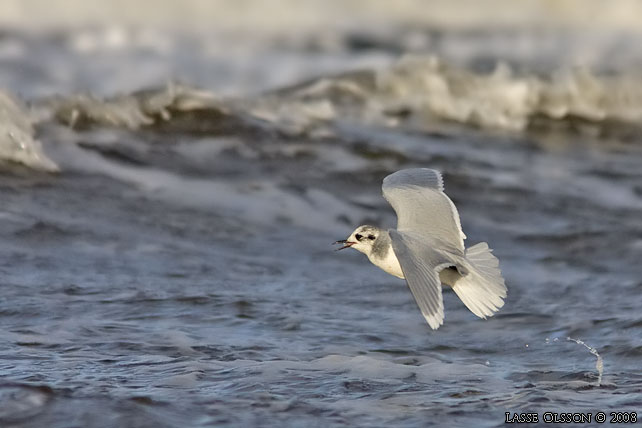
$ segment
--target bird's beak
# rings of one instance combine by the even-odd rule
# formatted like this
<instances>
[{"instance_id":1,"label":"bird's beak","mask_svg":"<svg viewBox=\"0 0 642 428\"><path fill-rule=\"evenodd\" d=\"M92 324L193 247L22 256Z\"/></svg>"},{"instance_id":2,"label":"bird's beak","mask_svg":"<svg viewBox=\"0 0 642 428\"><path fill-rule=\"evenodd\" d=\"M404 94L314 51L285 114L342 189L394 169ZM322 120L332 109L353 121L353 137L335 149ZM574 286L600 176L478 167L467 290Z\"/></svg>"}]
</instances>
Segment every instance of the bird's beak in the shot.
<instances>
[{"instance_id":1,"label":"bird's beak","mask_svg":"<svg viewBox=\"0 0 642 428\"><path fill-rule=\"evenodd\" d=\"M339 248L334 251L338 251L344 249L349 248L353 245L357 243L345 240L340 240L335 242L332 244L343 244L345 245L340 248Z\"/></svg>"}]
</instances>

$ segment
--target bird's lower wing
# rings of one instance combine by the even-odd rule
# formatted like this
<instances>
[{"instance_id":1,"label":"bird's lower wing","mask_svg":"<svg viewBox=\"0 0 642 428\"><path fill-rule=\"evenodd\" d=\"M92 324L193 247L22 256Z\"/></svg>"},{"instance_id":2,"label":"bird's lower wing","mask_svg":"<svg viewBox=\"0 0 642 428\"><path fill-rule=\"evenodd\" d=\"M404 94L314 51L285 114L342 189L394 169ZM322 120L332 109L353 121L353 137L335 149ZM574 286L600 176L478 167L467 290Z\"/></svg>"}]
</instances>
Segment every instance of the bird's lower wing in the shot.
<instances>
[{"instance_id":1,"label":"bird's lower wing","mask_svg":"<svg viewBox=\"0 0 642 428\"><path fill-rule=\"evenodd\" d=\"M438 272L450 263L440 254L432 250L427 244L407 233L394 230L389 231L393 249L398 259L407 283L424 317L432 329L436 329L443 324L444 316L444 310L441 285Z\"/></svg>"}]
</instances>

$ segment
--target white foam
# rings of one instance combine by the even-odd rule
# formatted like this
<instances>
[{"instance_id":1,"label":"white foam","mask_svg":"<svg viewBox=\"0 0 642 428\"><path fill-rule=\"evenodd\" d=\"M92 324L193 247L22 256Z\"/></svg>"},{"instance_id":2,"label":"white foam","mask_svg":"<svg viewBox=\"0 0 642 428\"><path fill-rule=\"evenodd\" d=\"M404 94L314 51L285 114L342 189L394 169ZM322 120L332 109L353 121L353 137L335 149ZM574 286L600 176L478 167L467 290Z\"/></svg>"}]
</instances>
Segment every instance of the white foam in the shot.
<instances>
[{"instance_id":1,"label":"white foam","mask_svg":"<svg viewBox=\"0 0 642 428\"><path fill-rule=\"evenodd\" d=\"M58 166L45 154L39 141L34 138L34 131L32 126L31 119L27 112L11 97L6 93L0 90L0 161L9 161L23 164L32 168L50 172L54 172L58 171Z\"/></svg>"},{"instance_id":2,"label":"white foam","mask_svg":"<svg viewBox=\"0 0 642 428\"><path fill-rule=\"evenodd\" d=\"M303 360L285 360L263 361L246 360L220 361L212 362L216 367L240 370L251 369L254 377L259 377L262 382L278 380L282 378L284 372L291 371L324 372L347 378L360 379L379 383L398 384L406 381L410 378L419 383L434 383L441 380L487 379L492 382L501 382L487 365L474 363L468 364L445 363L426 356L414 356L422 363L417 365L409 365L394 361L391 357L379 354L360 355L354 356L335 354L331 354L323 357L307 361Z\"/></svg>"},{"instance_id":3,"label":"white foam","mask_svg":"<svg viewBox=\"0 0 642 428\"><path fill-rule=\"evenodd\" d=\"M379 108L384 111L396 105L409 107L419 116L435 116L464 123L469 123L483 127L516 130L523 130L538 114L556 120L572 116L582 118L588 121L620 120L626 122L636 122L642 120L642 91L639 77L620 75L614 77L598 76L584 69L563 69L546 78L541 78L534 75L514 75L508 66L500 63L493 73L487 75L475 73L449 65L433 57L408 56L390 69L380 71L378 75Z\"/></svg>"},{"instance_id":4,"label":"white foam","mask_svg":"<svg viewBox=\"0 0 642 428\"><path fill-rule=\"evenodd\" d=\"M446 120L493 129L522 131L540 117L555 121L577 118L596 123L611 121L628 123L635 126L642 120L642 76L619 74L613 76L599 75L582 68L562 68L544 77L533 74L516 74L505 64L499 63L491 74L478 73L445 62L433 56L407 55L391 66L373 70L375 84L361 73L350 73L332 78L326 77L281 94L273 94L243 103L249 113L275 124L286 132L299 133L321 128L328 122L338 121L395 126L404 121L420 127L429 126L433 120ZM404 112L407 117L402 119L389 113Z\"/></svg>"}]
</instances>

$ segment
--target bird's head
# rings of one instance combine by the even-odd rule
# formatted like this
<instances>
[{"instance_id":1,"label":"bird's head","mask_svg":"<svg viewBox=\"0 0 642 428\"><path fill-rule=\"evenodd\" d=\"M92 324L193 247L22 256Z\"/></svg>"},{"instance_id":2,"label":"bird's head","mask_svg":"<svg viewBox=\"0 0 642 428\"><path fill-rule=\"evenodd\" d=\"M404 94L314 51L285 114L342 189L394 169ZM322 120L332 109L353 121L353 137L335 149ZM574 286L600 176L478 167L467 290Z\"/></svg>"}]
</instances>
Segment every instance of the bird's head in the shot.
<instances>
[{"instance_id":1,"label":"bird's head","mask_svg":"<svg viewBox=\"0 0 642 428\"><path fill-rule=\"evenodd\" d=\"M381 229L374 226L366 225L358 226L347 239L336 241L335 244L344 244L343 247L337 249L337 251L347 248L353 248L367 255L371 253L374 245L381 233Z\"/></svg>"}]
</instances>

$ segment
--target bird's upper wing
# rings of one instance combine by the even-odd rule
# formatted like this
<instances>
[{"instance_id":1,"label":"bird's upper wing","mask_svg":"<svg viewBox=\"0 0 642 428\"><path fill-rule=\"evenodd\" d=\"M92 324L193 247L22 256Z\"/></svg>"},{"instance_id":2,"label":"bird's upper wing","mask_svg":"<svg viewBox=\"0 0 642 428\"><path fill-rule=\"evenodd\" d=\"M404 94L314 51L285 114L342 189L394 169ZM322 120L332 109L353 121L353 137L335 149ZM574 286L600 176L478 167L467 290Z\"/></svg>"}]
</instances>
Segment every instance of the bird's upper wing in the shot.
<instances>
[{"instance_id":1,"label":"bird's upper wing","mask_svg":"<svg viewBox=\"0 0 642 428\"><path fill-rule=\"evenodd\" d=\"M421 237L412 234L394 230L389 230L393 249L402 269L406 281L424 317L432 329L436 329L443 323L444 312L441 283L439 277L439 271L452 263L444 254L433 249L430 243Z\"/></svg>"},{"instance_id":2,"label":"bird's upper wing","mask_svg":"<svg viewBox=\"0 0 642 428\"><path fill-rule=\"evenodd\" d=\"M454 204L443 191L443 180L439 171L423 168L401 170L389 175L384 179L382 187L383 195L396 212L398 219L397 230L402 231L408 231L421 234L447 244L459 250L463 253L464 249L463 241L466 237L462 230L458 212Z\"/></svg>"}]
</instances>

